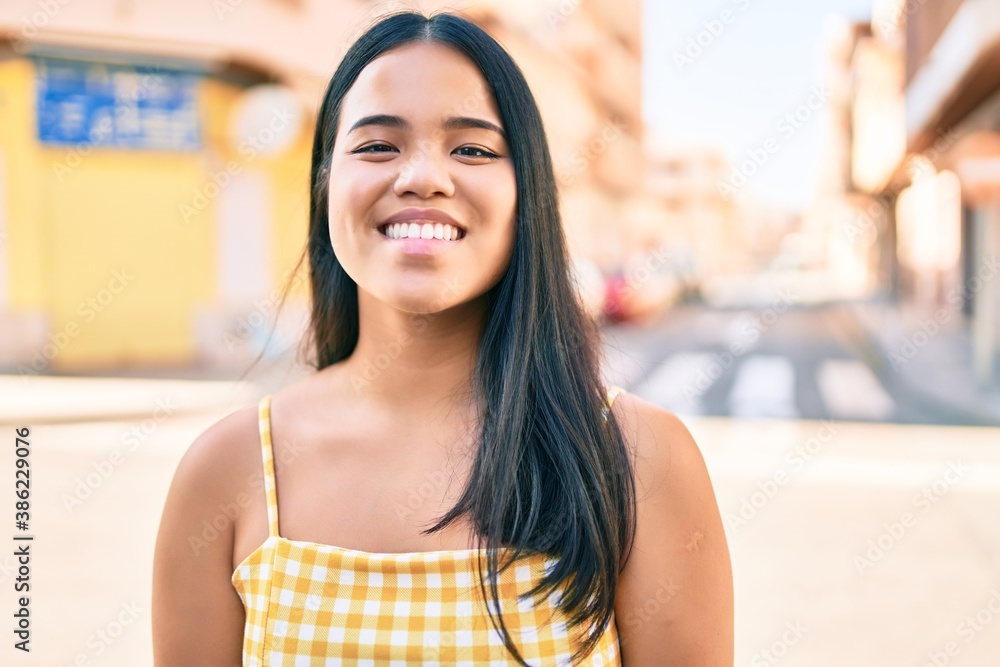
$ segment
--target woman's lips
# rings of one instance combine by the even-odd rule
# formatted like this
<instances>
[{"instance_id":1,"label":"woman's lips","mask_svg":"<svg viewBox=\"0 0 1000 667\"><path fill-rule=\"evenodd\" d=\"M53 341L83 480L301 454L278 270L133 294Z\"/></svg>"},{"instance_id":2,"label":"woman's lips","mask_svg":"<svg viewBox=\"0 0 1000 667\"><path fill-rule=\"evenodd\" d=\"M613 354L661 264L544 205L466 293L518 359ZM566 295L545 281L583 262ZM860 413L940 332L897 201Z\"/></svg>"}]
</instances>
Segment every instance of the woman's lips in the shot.
<instances>
[{"instance_id":1,"label":"woman's lips","mask_svg":"<svg viewBox=\"0 0 1000 667\"><path fill-rule=\"evenodd\" d=\"M457 240L465 236L465 230L459 226L449 223L443 223L425 219L414 218L398 223L384 223L378 228L382 234L393 239L398 239L403 237L414 238L432 238L448 240Z\"/></svg>"},{"instance_id":2,"label":"woman's lips","mask_svg":"<svg viewBox=\"0 0 1000 667\"><path fill-rule=\"evenodd\" d=\"M383 241L392 244L399 249L402 254L410 256L434 256L446 252L464 241L465 236L455 240L446 240L433 238L429 239L419 238L407 238L393 239L385 235L380 228L376 231Z\"/></svg>"}]
</instances>

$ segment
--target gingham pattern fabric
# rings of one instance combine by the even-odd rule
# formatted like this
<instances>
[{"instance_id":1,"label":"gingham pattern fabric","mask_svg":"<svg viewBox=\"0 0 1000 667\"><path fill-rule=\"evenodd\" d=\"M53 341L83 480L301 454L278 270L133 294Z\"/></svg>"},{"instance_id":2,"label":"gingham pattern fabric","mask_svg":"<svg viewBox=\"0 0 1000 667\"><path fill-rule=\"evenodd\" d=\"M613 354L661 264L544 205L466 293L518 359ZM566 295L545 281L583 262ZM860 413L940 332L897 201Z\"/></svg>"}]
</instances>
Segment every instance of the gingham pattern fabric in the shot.
<instances>
[{"instance_id":1,"label":"gingham pattern fabric","mask_svg":"<svg viewBox=\"0 0 1000 667\"><path fill-rule=\"evenodd\" d=\"M270 428L270 395L260 400L258 411L270 536L239 565L232 575L232 582L246 610L242 665L252 667L277 666L314 667L435 665L502 666L517 665L488 618L485 603L478 586L477 557L481 569L486 570L485 556L473 549L407 553L375 553L310 542L290 540L280 536ZM568 665L581 628L570 633L558 607L558 590L544 600L521 598L557 561L546 554L527 553L501 574L499 582L500 608L509 633L525 660L533 666ZM593 652L580 665L621 665L617 629L613 617ZM606 409L622 389L613 385L607 393Z\"/></svg>"}]
</instances>

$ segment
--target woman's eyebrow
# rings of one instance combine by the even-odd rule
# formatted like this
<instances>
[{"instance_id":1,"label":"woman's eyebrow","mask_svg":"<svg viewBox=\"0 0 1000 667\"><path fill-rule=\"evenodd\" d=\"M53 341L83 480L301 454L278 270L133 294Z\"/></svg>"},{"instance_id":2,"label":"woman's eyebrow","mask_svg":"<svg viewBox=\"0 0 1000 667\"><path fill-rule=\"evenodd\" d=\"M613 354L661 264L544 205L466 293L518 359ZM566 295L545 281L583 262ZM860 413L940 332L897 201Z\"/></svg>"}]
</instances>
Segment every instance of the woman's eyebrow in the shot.
<instances>
[{"instance_id":1,"label":"woman's eyebrow","mask_svg":"<svg viewBox=\"0 0 1000 667\"><path fill-rule=\"evenodd\" d=\"M506 142L506 135L502 128L490 121L483 119L461 116L453 116L447 118L443 124L444 128L448 130L474 128L484 129L495 132ZM373 125L408 130L411 126L406 120L399 116L384 114L377 114L364 117L355 122L348 131L348 135L363 127Z\"/></svg>"},{"instance_id":2,"label":"woman's eyebrow","mask_svg":"<svg viewBox=\"0 0 1000 667\"><path fill-rule=\"evenodd\" d=\"M409 129L409 124L405 120L398 116L382 114L365 116L353 124L347 133L348 135L365 126L381 126L402 129Z\"/></svg>"},{"instance_id":3,"label":"woman's eyebrow","mask_svg":"<svg viewBox=\"0 0 1000 667\"><path fill-rule=\"evenodd\" d=\"M446 119L443 126L448 130L457 129L478 128L492 131L499 135L505 142L507 138L502 128L490 121L483 119L462 116L456 117L453 116Z\"/></svg>"}]
</instances>

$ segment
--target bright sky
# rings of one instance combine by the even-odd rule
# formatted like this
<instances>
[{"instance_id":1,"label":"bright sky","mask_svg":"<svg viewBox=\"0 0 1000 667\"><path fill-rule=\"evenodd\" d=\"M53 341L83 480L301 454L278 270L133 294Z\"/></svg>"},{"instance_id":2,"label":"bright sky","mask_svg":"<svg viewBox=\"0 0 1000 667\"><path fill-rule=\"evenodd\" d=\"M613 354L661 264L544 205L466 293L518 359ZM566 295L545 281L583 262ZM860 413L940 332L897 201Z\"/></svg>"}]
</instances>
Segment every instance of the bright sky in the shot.
<instances>
[{"instance_id":1,"label":"bright sky","mask_svg":"<svg viewBox=\"0 0 1000 667\"><path fill-rule=\"evenodd\" d=\"M800 211L811 199L818 176L817 164L821 142L822 112L800 111L802 116L812 115L797 128L782 122L783 117L809 101L812 87L822 83L822 65L818 55L824 16L837 13L855 21L870 20L872 0L644 0L643 32L643 113L647 127L677 144L712 145L719 147L735 166L756 149L757 156L769 138L772 151L740 191L766 202ZM690 40L694 41L693 59L678 63L677 57L686 58Z\"/></svg>"}]
</instances>

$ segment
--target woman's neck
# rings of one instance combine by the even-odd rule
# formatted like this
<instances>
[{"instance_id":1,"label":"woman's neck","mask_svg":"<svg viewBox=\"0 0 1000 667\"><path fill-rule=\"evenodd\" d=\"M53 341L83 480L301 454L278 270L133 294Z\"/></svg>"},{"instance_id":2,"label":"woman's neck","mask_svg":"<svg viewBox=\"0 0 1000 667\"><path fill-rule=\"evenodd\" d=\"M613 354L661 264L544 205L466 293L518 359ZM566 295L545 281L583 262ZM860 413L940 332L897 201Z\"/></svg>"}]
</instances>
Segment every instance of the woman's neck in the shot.
<instances>
[{"instance_id":1,"label":"woman's neck","mask_svg":"<svg viewBox=\"0 0 1000 667\"><path fill-rule=\"evenodd\" d=\"M359 290L359 338L355 350L343 363L351 388L359 394L387 408L415 415L437 413L444 404L464 408L471 406L473 373L477 359L485 315L485 295L475 301L432 314L414 314L401 311L375 299Z\"/></svg>"}]
</instances>

